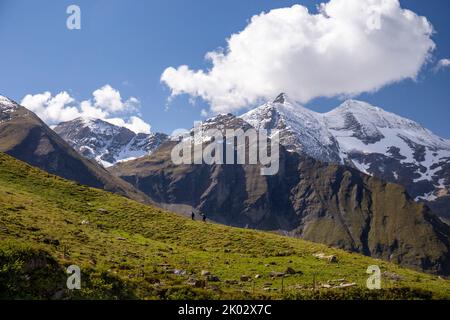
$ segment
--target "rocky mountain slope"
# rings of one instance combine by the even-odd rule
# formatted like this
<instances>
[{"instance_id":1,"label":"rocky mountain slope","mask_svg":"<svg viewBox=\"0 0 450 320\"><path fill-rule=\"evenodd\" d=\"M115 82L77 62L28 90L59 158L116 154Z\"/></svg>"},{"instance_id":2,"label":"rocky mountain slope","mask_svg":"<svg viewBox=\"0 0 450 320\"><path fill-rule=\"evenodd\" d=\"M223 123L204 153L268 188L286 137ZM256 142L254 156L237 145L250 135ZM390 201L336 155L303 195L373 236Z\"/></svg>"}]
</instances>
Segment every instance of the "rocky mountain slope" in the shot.
<instances>
[{"instance_id":1,"label":"rocky mountain slope","mask_svg":"<svg viewBox=\"0 0 450 320\"><path fill-rule=\"evenodd\" d=\"M79 185L48 174L0 152L0 266L0 299L201 299L410 299L450 299L450 282L442 278L401 268L393 264L297 239L256 231L239 229L187 219L152 206L144 205L113 194ZM366 268L371 265L378 265L382 273L382 290L370 290L366 289ZM80 266L81 274L81 290L68 290L66 268L71 265ZM332 262L319 256L332 257Z\"/></svg>"},{"instance_id":2,"label":"rocky mountain slope","mask_svg":"<svg viewBox=\"0 0 450 320\"><path fill-rule=\"evenodd\" d=\"M52 130L32 112L9 99L0 95L0 151L40 168L50 173L93 187L98 188L117 193L142 202L149 202L149 199L141 192L122 180L113 176L105 169L95 162L81 156L57 134Z\"/></svg>"},{"instance_id":3,"label":"rocky mountain slope","mask_svg":"<svg viewBox=\"0 0 450 320\"><path fill-rule=\"evenodd\" d=\"M280 151L280 172L274 176L261 176L259 165L173 165L170 154L176 142L171 142L163 145L150 156L119 164L111 168L112 172L134 185L162 206L181 213L189 212L193 209L206 214L215 221L227 225L274 231L356 252L430 272L450 273L450 228L433 215L426 206L413 201L402 187L396 184L387 183L348 167L324 163L295 152L288 152L283 146ZM222 115L228 123L237 123L241 120L231 115ZM206 125L224 122L211 119Z\"/></svg>"},{"instance_id":4,"label":"rocky mountain slope","mask_svg":"<svg viewBox=\"0 0 450 320\"><path fill-rule=\"evenodd\" d=\"M78 118L71 121L62 123L55 127L54 130L58 134L76 150L85 157L95 160L106 168L118 162L130 160L150 154L164 142L168 139L167 135L160 133L155 133L147 134L141 133L137 134L126 128L117 126L102 120L93 118Z\"/></svg>"},{"instance_id":5,"label":"rocky mountain slope","mask_svg":"<svg viewBox=\"0 0 450 320\"><path fill-rule=\"evenodd\" d=\"M282 94L273 101L244 114L241 118L255 127L280 132L281 142L288 150L302 153L322 161L349 165L365 173L387 181L403 185L414 199L428 202L440 216L450 218L450 201L448 201L450 190L450 141L437 136L419 124L363 102L350 100L330 112L322 114L311 111L290 101L286 95Z\"/></svg>"},{"instance_id":6,"label":"rocky mountain slope","mask_svg":"<svg viewBox=\"0 0 450 320\"><path fill-rule=\"evenodd\" d=\"M258 129L267 129L272 134L279 131L282 145L289 151L307 155L324 162L349 165L365 173L389 182L401 184L415 200L425 202L445 221L450 221L450 141L437 136L419 124L363 102L350 100L330 112L321 114L305 108L293 102L284 94L280 94L275 100L250 111L229 123L228 115L223 115L204 121L202 127L204 131L210 128L240 128L245 129L252 126ZM106 167L116 163L148 155L169 139L165 134L137 135L125 128L118 127L98 119L78 119L58 125L54 130L84 156L90 159L94 159Z\"/></svg>"}]
</instances>

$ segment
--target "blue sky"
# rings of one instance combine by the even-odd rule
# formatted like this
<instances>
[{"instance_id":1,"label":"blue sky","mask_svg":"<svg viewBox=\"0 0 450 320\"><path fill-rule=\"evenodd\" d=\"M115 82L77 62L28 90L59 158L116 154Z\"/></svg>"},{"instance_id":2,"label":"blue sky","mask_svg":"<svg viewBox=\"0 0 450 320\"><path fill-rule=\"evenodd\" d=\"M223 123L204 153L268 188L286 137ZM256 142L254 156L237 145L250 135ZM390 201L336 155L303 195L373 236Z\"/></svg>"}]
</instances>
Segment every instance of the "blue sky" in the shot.
<instances>
[{"instance_id":1,"label":"blue sky","mask_svg":"<svg viewBox=\"0 0 450 320\"><path fill-rule=\"evenodd\" d=\"M244 29L253 15L276 8L287 7L299 3L314 11L315 6L322 1L246 0L140 0L129 1L113 0L41 0L37 1L19 0L0 0L0 93L19 101L26 95L49 91L55 94L62 91L67 91L78 100L90 99L93 91L107 84L120 91L124 99L133 96L141 101L142 118L152 125L152 131L170 132L175 129L191 127L194 121L201 118L200 111L208 106L200 99L196 99L196 105L191 105L187 96L175 97L167 109L167 100L171 91L160 82L161 75L167 67L187 64L191 69L205 69L210 66L204 59L205 53L226 46L226 38ZM365 93L355 97L417 121L443 137L450 138L450 86L450 68L434 72L434 64L430 63L420 73L416 81L406 80L386 87L374 93ZM436 32L432 37L437 46L433 53L434 62L444 58L450 58L450 0L403 0L401 6L426 17L433 25ZM66 7L71 4L80 5L82 12L82 30L68 30L66 26ZM336 98L316 98L305 105L320 112L330 110L343 100Z\"/></svg>"}]
</instances>

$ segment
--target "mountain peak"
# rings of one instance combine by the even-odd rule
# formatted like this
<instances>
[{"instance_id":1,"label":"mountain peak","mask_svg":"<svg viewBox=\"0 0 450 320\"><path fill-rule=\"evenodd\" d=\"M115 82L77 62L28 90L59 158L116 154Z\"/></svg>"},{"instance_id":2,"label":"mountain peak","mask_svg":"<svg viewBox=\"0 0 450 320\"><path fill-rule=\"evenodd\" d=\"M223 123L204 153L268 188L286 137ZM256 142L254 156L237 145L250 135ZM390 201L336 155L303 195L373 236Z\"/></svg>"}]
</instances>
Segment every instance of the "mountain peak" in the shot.
<instances>
[{"instance_id":1,"label":"mountain peak","mask_svg":"<svg viewBox=\"0 0 450 320\"><path fill-rule=\"evenodd\" d=\"M67 123L80 123L86 126L88 126L94 124L102 123L109 124L109 123L101 119L89 116L81 116L79 117L74 119L70 121L67 121ZM111 126L113 126L112 123Z\"/></svg>"},{"instance_id":2,"label":"mountain peak","mask_svg":"<svg viewBox=\"0 0 450 320\"><path fill-rule=\"evenodd\" d=\"M4 96L0 95L0 121L10 120L12 115L19 107L17 103L10 99Z\"/></svg>"},{"instance_id":3,"label":"mountain peak","mask_svg":"<svg viewBox=\"0 0 450 320\"><path fill-rule=\"evenodd\" d=\"M10 99L5 96L4 96L0 94L0 101L12 101Z\"/></svg>"},{"instance_id":4,"label":"mountain peak","mask_svg":"<svg viewBox=\"0 0 450 320\"><path fill-rule=\"evenodd\" d=\"M73 120L76 121L93 122L95 122L101 120L101 119L89 116L83 116L79 117Z\"/></svg>"},{"instance_id":5,"label":"mountain peak","mask_svg":"<svg viewBox=\"0 0 450 320\"><path fill-rule=\"evenodd\" d=\"M281 93L273 100L273 104L274 103L284 104L288 99L287 95L285 93Z\"/></svg>"},{"instance_id":6,"label":"mountain peak","mask_svg":"<svg viewBox=\"0 0 450 320\"><path fill-rule=\"evenodd\" d=\"M423 133L426 129L418 123L414 121L385 110L381 108L362 101L354 100L347 100L334 110L324 114L328 121L334 127L340 123L347 121L350 121L350 117L357 121L362 126L376 128L388 128L402 130L412 130Z\"/></svg>"},{"instance_id":7,"label":"mountain peak","mask_svg":"<svg viewBox=\"0 0 450 320\"><path fill-rule=\"evenodd\" d=\"M378 107L372 105L366 102L358 100L353 99L349 99L345 101L340 105L340 106L335 109L338 110L369 110L379 112L387 112L382 109Z\"/></svg>"},{"instance_id":8,"label":"mountain peak","mask_svg":"<svg viewBox=\"0 0 450 320\"><path fill-rule=\"evenodd\" d=\"M17 105L14 101L4 96L0 95L0 107L5 107L9 108Z\"/></svg>"},{"instance_id":9,"label":"mountain peak","mask_svg":"<svg viewBox=\"0 0 450 320\"><path fill-rule=\"evenodd\" d=\"M116 163L141 157L149 154L167 140L166 134L137 134L125 127L94 117L80 117L70 121L61 123L53 129L59 135L83 156L92 159L96 161L105 167L108 167Z\"/></svg>"},{"instance_id":10,"label":"mountain peak","mask_svg":"<svg viewBox=\"0 0 450 320\"><path fill-rule=\"evenodd\" d=\"M117 125L106 120L89 116L82 116L72 120L58 124L55 128L72 128L77 131L83 128L89 129L93 134L108 135L114 135L126 131L128 135L136 135L131 130L123 126Z\"/></svg>"}]
</instances>

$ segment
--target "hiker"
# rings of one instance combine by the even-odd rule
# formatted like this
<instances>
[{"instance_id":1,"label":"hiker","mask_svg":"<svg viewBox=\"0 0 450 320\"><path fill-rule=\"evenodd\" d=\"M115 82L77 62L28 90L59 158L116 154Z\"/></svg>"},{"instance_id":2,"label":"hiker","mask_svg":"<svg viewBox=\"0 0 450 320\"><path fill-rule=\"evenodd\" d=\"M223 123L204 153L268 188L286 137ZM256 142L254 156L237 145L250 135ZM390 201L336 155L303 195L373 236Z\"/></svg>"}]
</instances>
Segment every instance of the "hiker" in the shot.
<instances>
[{"instance_id":1,"label":"hiker","mask_svg":"<svg viewBox=\"0 0 450 320\"><path fill-rule=\"evenodd\" d=\"M192 221L195 221L195 214L192 210L191 217Z\"/></svg>"},{"instance_id":2,"label":"hiker","mask_svg":"<svg viewBox=\"0 0 450 320\"><path fill-rule=\"evenodd\" d=\"M207 220L206 214L202 214L202 218L203 222L207 223L206 222L206 218Z\"/></svg>"}]
</instances>

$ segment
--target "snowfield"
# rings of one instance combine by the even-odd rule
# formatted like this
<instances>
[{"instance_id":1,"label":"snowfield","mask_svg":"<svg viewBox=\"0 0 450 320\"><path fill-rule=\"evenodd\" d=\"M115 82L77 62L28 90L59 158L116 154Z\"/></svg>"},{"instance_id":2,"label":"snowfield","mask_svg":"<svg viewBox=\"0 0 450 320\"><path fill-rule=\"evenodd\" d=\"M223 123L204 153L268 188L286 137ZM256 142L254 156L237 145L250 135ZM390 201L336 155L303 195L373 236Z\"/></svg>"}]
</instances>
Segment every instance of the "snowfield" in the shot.
<instances>
[{"instance_id":1,"label":"snowfield","mask_svg":"<svg viewBox=\"0 0 450 320\"><path fill-rule=\"evenodd\" d=\"M361 101L349 100L330 112L324 113L318 113L292 102L286 95L282 94L273 101L267 103L242 115L241 118L256 128L263 128L272 132L279 131L282 143L288 150L304 153L322 161L350 165L367 174L377 176L388 181L401 182L406 185L420 182L423 186L422 190L411 193L418 199L435 200L439 189L450 187L450 175L446 166L450 161L450 140L444 139L436 135L416 122L399 116Z\"/></svg>"}]
</instances>

